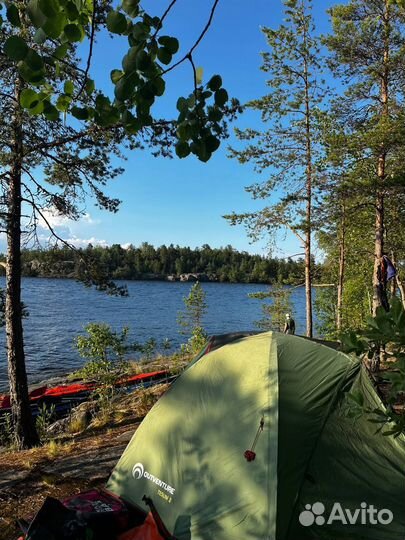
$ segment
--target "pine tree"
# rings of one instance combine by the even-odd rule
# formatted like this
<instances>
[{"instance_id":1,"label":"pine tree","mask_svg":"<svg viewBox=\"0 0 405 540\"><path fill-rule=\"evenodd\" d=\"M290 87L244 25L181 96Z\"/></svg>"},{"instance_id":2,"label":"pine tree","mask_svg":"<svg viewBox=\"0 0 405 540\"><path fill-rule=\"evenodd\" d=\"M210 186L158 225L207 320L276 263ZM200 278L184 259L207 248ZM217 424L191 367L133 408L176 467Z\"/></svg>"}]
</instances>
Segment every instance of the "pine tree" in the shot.
<instances>
[{"instance_id":1,"label":"pine tree","mask_svg":"<svg viewBox=\"0 0 405 540\"><path fill-rule=\"evenodd\" d=\"M305 277L307 336L313 336L312 312L312 266L311 247L313 196L317 183L316 161L319 148L317 142L317 123L319 107L323 97L319 40L316 36L311 12L312 0L285 0L285 24L274 30L267 27L263 29L270 51L262 53L263 59L262 69L268 77L266 82L270 90L268 94L247 104L248 108L259 111L265 124L269 124L269 128L263 131L251 129L236 130L238 138L247 143L243 150L232 149L231 155L241 163L253 163L256 172L266 174L267 180L249 186L247 190L254 199L268 200L268 206L257 212L224 216L233 224L244 223L252 239L275 233L280 230L289 230L298 238L305 252ZM284 193L276 203L280 188Z\"/></svg>"},{"instance_id":2,"label":"pine tree","mask_svg":"<svg viewBox=\"0 0 405 540\"><path fill-rule=\"evenodd\" d=\"M267 331L271 330L279 332L283 332L287 313L292 313L291 294L291 289L288 288L279 281L278 281L270 285L268 291L266 291L255 293L250 293L248 297L261 300L270 300L272 303L264 302L261 304L262 318L254 323L260 330Z\"/></svg>"},{"instance_id":3,"label":"pine tree","mask_svg":"<svg viewBox=\"0 0 405 540\"><path fill-rule=\"evenodd\" d=\"M361 194L364 203L374 207L374 221L373 232L374 254L372 279L373 289L372 311L375 315L378 307L382 305L381 286L379 275L382 256L388 251L387 214L392 203L403 191L403 165L405 125L404 121L405 73L405 11L390 0L352 0L347 4L331 8L333 33L325 40L332 54L331 65L336 76L340 76L346 89L345 93L335 105L335 112L341 123L340 147L346 156L352 175L356 177L357 192Z\"/></svg>"},{"instance_id":4,"label":"pine tree","mask_svg":"<svg viewBox=\"0 0 405 540\"><path fill-rule=\"evenodd\" d=\"M188 343L185 348L188 353L195 354L202 348L208 337L203 325L203 321L208 309L208 305L206 299L206 293L201 285L198 281L192 285L189 295L183 299L184 305L185 306L184 311L179 313L178 318L178 323L181 328L181 333L189 337Z\"/></svg>"}]
</instances>

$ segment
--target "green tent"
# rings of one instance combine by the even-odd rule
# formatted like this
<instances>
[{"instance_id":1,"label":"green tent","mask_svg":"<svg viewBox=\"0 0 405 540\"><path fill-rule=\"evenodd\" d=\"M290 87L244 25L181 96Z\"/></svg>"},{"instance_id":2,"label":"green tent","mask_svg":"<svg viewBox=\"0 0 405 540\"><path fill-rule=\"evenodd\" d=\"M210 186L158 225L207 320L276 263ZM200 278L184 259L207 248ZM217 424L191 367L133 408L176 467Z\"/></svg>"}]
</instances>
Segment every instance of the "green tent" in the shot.
<instances>
[{"instance_id":1,"label":"green tent","mask_svg":"<svg viewBox=\"0 0 405 540\"><path fill-rule=\"evenodd\" d=\"M384 436L366 415L353 415L352 393L362 393L365 407L384 409L365 369L359 361L328 347L300 337L269 332L210 343L210 347L192 363L153 408L139 427L111 475L106 488L146 511L142 498L145 494L152 499L168 529L179 539L230 540L264 539L275 540L336 539L405 540L405 438Z\"/></svg>"}]
</instances>

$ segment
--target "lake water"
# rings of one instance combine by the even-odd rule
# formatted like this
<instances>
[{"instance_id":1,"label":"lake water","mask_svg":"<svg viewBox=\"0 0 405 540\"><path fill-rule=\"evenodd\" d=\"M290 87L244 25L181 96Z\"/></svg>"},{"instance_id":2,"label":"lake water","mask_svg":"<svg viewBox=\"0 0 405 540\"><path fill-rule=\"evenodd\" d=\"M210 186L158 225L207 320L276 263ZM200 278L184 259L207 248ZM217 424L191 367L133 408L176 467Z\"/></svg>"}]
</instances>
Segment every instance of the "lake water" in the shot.
<instances>
[{"instance_id":1,"label":"lake water","mask_svg":"<svg viewBox=\"0 0 405 540\"><path fill-rule=\"evenodd\" d=\"M118 331L124 326L130 326L130 337L138 341L146 341L150 336L160 341L168 337L177 348L185 339L180 335L176 320L178 312L183 308L183 297L189 293L191 283L139 281L123 282L128 286L129 297L111 297L84 286L72 280L62 279L24 278L23 283L23 301L29 310L29 317L24 322L27 369L30 382L35 382L71 371L81 366L82 361L74 347L74 339L88 322L106 322ZM253 284L238 284L204 283L203 287L207 294L208 312L203 323L209 334L215 334L254 329L254 321L261 318L260 301L248 298L248 293L264 290L265 286ZM305 292L303 288L292 289L292 299L297 327L297 333L303 333L305 328ZM7 386L7 373L5 343L5 331L3 327L0 331L0 390ZM3 277L0 281L0 287L4 287L5 282Z\"/></svg>"}]
</instances>

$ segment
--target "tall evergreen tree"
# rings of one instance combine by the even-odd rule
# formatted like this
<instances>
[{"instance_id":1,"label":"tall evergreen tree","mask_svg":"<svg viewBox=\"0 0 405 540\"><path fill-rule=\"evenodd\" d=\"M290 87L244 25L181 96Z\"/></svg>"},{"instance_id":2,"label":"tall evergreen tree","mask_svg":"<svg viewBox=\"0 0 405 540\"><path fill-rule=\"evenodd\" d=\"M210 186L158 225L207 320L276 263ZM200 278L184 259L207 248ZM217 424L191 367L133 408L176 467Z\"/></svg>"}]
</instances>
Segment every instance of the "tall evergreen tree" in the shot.
<instances>
[{"instance_id":1,"label":"tall evergreen tree","mask_svg":"<svg viewBox=\"0 0 405 540\"><path fill-rule=\"evenodd\" d=\"M313 336L312 310L312 268L311 247L313 195L317 182L316 164L318 151L317 136L317 125L318 109L324 94L322 89L319 39L316 35L312 15L312 0L285 0L285 23L276 29L264 27L263 32L270 50L262 53L263 61L262 69L268 77L266 83L270 90L266 95L247 104L248 108L259 111L263 122L270 126L262 131L250 129L236 131L238 138L247 143L243 150L233 149L230 154L241 163L253 163L255 171L266 175L266 180L252 185L246 188L253 198L267 200L269 205L257 212L224 216L233 224L244 223L251 238L275 233L280 230L289 230L300 240L305 253L305 275L307 336ZM278 193L281 188L283 193L280 199Z\"/></svg>"},{"instance_id":2,"label":"tall evergreen tree","mask_svg":"<svg viewBox=\"0 0 405 540\"><path fill-rule=\"evenodd\" d=\"M384 303L381 294L381 263L383 255L389 252L387 217L392 201L403 191L403 165L405 125L404 118L405 78L405 14L403 9L390 0L352 0L347 4L331 8L333 33L325 40L332 55L331 65L336 76L341 77L346 89L345 94L334 107L341 124L340 147L348 159L352 173L357 179L357 187L364 201L374 208L374 231L373 236L374 250L372 279L373 291L372 309L373 313Z\"/></svg>"}]
</instances>

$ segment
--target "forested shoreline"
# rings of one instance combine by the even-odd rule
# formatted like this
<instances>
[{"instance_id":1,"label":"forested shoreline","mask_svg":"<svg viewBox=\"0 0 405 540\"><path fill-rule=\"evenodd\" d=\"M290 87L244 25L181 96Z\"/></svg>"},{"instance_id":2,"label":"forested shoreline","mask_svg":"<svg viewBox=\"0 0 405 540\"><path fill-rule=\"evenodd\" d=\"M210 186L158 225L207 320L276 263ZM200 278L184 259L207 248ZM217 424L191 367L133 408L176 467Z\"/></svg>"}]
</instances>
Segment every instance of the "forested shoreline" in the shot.
<instances>
[{"instance_id":1,"label":"forested shoreline","mask_svg":"<svg viewBox=\"0 0 405 540\"><path fill-rule=\"evenodd\" d=\"M212 248L208 245L196 248L163 245L157 248L147 243L143 243L139 246L130 246L124 249L119 243L108 247L92 246L74 251L66 247L61 247L45 250L23 250L22 255L22 268L24 277L47 277L81 279L83 271L82 259L90 261L100 269L111 279L139 280L143 279L156 280L173 280L193 281L197 277L204 281L212 281L236 283L269 283L278 282L288 285L297 285L302 283L303 267L303 259L294 260L290 258L272 258L240 252L229 246L218 248ZM0 260L5 260L4 255L0 255Z\"/></svg>"}]
</instances>

